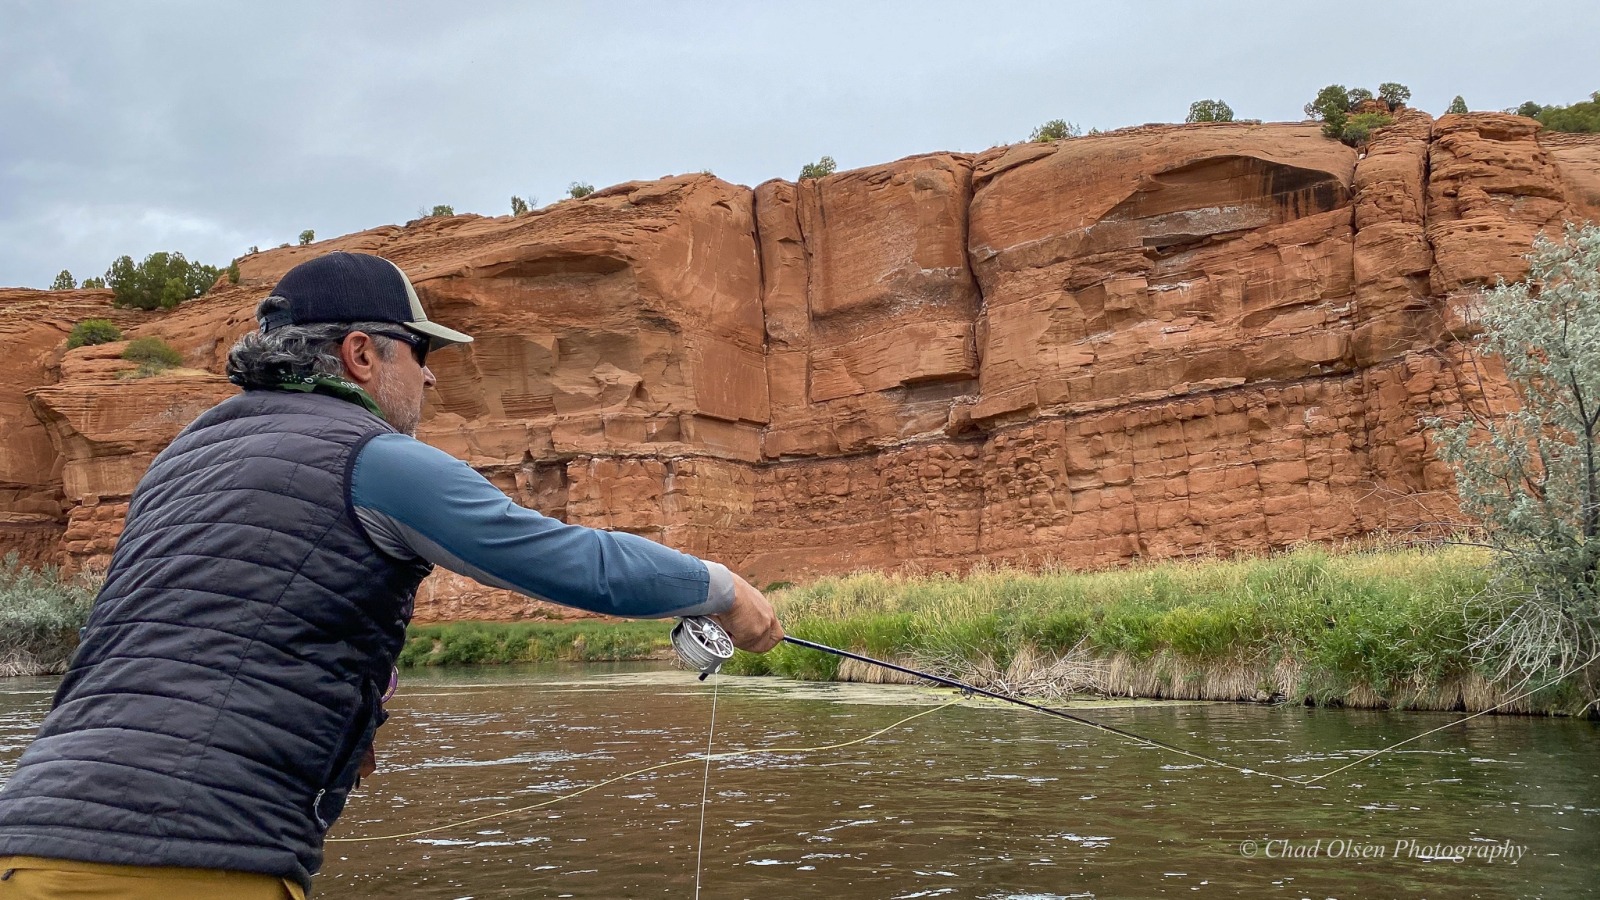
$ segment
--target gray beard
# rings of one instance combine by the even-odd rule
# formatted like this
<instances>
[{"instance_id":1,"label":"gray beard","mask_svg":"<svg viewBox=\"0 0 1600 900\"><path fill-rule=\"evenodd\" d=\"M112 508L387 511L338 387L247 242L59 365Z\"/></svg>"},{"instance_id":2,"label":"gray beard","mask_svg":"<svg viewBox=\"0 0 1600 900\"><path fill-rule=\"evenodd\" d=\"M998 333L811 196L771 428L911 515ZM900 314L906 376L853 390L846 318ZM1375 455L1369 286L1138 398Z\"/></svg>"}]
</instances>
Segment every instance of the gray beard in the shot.
<instances>
[{"instance_id":1,"label":"gray beard","mask_svg":"<svg viewBox=\"0 0 1600 900\"><path fill-rule=\"evenodd\" d=\"M415 403L410 403L392 377L380 376L374 387L374 398L379 406L384 412L386 421L397 431L408 436L414 437L420 422L421 400L419 396Z\"/></svg>"}]
</instances>

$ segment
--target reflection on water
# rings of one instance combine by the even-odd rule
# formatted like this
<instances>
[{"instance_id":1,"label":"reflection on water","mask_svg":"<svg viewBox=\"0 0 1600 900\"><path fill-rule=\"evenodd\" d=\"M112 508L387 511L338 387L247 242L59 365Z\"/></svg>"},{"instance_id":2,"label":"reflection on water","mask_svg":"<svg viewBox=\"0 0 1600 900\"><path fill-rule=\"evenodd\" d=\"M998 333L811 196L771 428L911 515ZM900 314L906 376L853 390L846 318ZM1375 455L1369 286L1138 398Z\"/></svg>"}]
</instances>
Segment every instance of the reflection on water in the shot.
<instances>
[{"instance_id":1,"label":"reflection on water","mask_svg":"<svg viewBox=\"0 0 1600 900\"><path fill-rule=\"evenodd\" d=\"M1171 895L1305 897L1589 897L1600 873L1600 733L1592 722L1483 716L1307 788L1269 777L1238 774L1010 706L970 701L911 721L869 742L830 751L789 751L716 761L710 769L702 866L703 896L744 898L971 898L1017 900ZM704 765L714 682L657 667L635 665L408 673L380 736L380 772L356 794L333 836L346 838L412 832L528 807L633 770L685 760L548 806L398 839L329 844L319 895L339 898L693 897ZM1075 711L1137 733L1281 775L1313 776L1450 719L1446 715L1205 704L1084 705ZM925 688L797 683L724 677L717 680L714 751L822 746L864 736L954 694ZM8 773L48 704L52 679L0 680L0 779Z\"/></svg>"}]
</instances>

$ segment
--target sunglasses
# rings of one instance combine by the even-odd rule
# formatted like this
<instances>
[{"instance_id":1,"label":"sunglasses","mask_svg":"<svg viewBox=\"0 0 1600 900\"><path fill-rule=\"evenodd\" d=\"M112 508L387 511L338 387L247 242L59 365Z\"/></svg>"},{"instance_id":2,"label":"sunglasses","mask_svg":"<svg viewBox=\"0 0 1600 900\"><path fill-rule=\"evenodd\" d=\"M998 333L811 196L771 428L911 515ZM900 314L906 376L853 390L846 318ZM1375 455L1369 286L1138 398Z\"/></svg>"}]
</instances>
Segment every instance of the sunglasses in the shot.
<instances>
[{"instance_id":1,"label":"sunglasses","mask_svg":"<svg viewBox=\"0 0 1600 900\"><path fill-rule=\"evenodd\" d=\"M420 367L425 367L430 341L427 337L411 333L383 331L368 331L367 334L372 335L382 336L407 344Z\"/></svg>"}]
</instances>

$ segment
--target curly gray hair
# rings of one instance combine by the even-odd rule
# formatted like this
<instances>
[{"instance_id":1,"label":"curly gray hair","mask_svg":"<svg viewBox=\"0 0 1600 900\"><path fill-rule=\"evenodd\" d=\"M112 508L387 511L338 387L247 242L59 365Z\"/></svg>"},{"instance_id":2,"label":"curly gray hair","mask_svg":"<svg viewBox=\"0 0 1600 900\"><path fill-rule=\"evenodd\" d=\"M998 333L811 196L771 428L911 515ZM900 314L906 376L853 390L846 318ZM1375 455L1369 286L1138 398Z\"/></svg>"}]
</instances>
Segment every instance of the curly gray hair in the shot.
<instances>
[{"instance_id":1,"label":"curly gray hair","mask_svg":"<svg viewBox=\"0 0 1600 900\"><path fill-rule=\"evenodd\" d=\"M275 387L287 381L317 375L342 376L346 373L337 348L344 337L355 330L369 333L381 358L391 359L397 341L371 331L394 328L392 324L376 322L343 322L280 326L269 332L251 331L242 336L229 351L225 372L231 381L247 389ZM286 309L289 301L281 297L269 296L257 307L257 320Z\"/></svg>"}]
</instances>

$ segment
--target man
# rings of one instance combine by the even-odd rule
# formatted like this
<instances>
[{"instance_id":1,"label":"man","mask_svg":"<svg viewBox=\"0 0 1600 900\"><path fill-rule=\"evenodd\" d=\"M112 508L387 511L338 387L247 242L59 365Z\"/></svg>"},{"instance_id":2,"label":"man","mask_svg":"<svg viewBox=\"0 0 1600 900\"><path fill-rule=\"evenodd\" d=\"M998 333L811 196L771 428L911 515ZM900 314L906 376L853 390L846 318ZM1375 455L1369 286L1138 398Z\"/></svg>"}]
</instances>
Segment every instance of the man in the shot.
<instances>
[{"instance_id":1,"label":"man","mask_svg":"<svg viewBox=\"0 0 1600 900\"><path fill-rule=\"evenodd\" d=\"M713 615L743 649L765 653L783 634L766 598L729 570L634 536L567 526L516 505L466 465L414 439L425 388L435 383L426 355L472 338L429 321L401 269L377 256L335 252L290 269L258 310L259 327L229 352L228 376L246 390L201 415L154 461L136 491L103 588L48 716L0 795L0 898L304 898L321 863L323 837L344 806L385 715L381 704L421 580L436 563L490 584L597 612L634 617Z\"/></svg>"}]
</instances>

